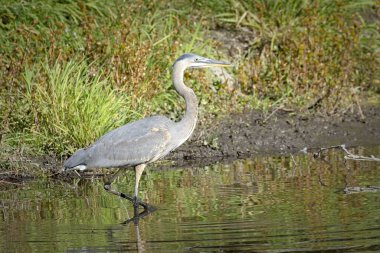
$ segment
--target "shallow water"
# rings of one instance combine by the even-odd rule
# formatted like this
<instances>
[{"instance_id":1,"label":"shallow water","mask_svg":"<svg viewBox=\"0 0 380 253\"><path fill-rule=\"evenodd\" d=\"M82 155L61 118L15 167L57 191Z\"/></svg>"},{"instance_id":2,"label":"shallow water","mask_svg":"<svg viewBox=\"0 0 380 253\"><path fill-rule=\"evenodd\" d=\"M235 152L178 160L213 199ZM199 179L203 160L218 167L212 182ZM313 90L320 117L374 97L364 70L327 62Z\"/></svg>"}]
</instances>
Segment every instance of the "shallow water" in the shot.
<instances>
[{"instance_id":1,"label":"shallow water","mask_svg":"<svg viewBox=\"0 0 380 253\"><path fill-rule=\"evenodd\" d=\"M103 189L102 180L88 178L69 182L46 180L32 182L22 187L8 189L4 188L0 193L0 249L4 252L126 252L130 251L147 252L336 252L380 252L380 192L365 192L346 194L342 190L346 187L375 185L380 187L380 163L351 161L344 160L342 151L329 151L323 159L315 160L310 154L291 157L263 157L235 161L230 164L218 164L201 168L190 167L161 170L150 169L143 176L140 187L140 197L157 207L157 211L140 220L138 224L130 223L125 225L121 223L134 215L130 203L107 193ZM118 189L128 194L132 193L134 175L128 172L114 184ZM372 154L379 157L380 147L374 148L356 148L353 152L364 155Z\"/></svg>"}]
</instances>

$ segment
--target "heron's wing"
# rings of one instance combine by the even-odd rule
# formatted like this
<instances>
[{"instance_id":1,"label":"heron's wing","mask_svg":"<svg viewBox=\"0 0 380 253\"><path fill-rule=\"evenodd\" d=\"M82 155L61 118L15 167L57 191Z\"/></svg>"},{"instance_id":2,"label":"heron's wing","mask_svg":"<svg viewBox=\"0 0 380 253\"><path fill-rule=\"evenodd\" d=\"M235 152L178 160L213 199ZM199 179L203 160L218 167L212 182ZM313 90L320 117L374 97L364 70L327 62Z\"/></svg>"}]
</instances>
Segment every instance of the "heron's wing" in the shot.
<instances>
[{"instance_id":1,"label":"heron's wing","mask_svg":"<svg viewBox=\"0 0 380 253\"><path fill-rule=\"evenodd\" d=\"M131 140L121 140L116 143L110 147L107 158L112 160L116 160L123 161L129 163L134 163L138 164L156 160L162 155L171 139L171 134L167 129L161 128L151 128L148 132Z\"/></svg>"},{"instance_id":2,"label":"heron's wing","mask_svg":"<svg viewBox=\"0 0 380 253\"><path fill-rule=\"evenodd\" d=\"M129 124L114 130L110 132L101 138L90 147L89 147L92 158L94 162L94 167L112 167L131 166L143 163L154 161L166 154L168 149L168 146L172 137L168 128L169 120L151 117L153 118L146 119Z\"/></svg>"}]
</instances>

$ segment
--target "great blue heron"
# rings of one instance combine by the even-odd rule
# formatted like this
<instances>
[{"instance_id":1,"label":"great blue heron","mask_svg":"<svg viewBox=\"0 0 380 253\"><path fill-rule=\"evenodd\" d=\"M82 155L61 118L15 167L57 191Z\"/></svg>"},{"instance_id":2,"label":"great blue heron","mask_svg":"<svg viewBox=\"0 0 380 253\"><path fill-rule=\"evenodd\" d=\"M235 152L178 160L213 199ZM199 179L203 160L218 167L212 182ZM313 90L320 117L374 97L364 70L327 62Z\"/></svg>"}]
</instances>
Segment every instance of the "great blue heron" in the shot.
<instances>
[{"instance_id":1,"label":"great blue heron","mask_svg":"<svg viewBox=\"0 0 380 253\"><path fill-rule=\"evenodd\" d=\"M197 98L193 90L187 87L183 81L184 71L188 68L202 68L214 66L218 66L225 67L231 65L225 62L209 59L190 53L181 55L173 65L172 78L175 90L185 99L186 105L186 111L184 117L179 122L175 122L163 116L154 116L146 118L124 125L109 132L101 137L95 142L87 148L77 150L64 164L64 170L79 170L81 171L92 168L120 168L105 184L104 187L107 191L132 201L135 209L140 205L147 209L147 204L138 200L138 191L139 181L143 171L147 164L151 163L163 157L186 141L191 135L196 125L198 109ZM134 167L135 171L135 181L134 198L129 197L124 194L111 189L111 184L120 171L129 167Z\"/></svg>"}]
</instances>

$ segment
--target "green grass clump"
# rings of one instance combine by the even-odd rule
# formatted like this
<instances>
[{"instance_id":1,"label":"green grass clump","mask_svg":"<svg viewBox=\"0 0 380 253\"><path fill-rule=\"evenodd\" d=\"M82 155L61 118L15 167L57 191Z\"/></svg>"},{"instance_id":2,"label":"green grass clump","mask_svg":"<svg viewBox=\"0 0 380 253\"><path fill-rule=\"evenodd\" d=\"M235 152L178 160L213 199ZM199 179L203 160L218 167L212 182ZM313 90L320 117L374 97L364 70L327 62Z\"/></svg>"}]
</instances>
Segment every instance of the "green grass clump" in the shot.
<instances>
[{"instance_id":1,"label":"green grass clump","mask_svg":"<svg viewBox=\"0 0 380 253\"><path fill-rule=\"evenodd\" d=\"M78 61L72 60L62 65L58 63L52 66L45 65L40 68L32 70L27 70L24 75L26 86L25 96L23 100L29 110L32 110L28 114L33 120L32 126L29 132L24 136L18 136L19 138L31 141L32 145L43 147L44 150L53 150L59 153L72 152L79 146L86 146L93 140L110 130L121 125L134 117L134 116L128 108L128 96L122 93L118 93L113 90L108 79L101 73L91 73L91 65L83 61Z\"/></svg>"}]
</instances>

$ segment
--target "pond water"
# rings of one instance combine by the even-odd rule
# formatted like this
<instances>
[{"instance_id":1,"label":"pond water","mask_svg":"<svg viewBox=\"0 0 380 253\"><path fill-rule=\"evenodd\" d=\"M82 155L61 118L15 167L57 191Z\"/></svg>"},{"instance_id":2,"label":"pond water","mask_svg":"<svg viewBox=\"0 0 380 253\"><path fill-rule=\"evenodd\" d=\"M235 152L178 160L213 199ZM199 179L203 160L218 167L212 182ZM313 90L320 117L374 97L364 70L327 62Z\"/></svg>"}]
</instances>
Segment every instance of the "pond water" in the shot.
<instances>
[{"instance_id":1,"label":"pond water","mask_svg":"<svg viewBox=\"0 0 380 253\"><path fill-rule=\"evenodd\" d=\"M311 154L286 157L261 157L202 167L173 168L156 170L152 167L143 175L140 186L140 197L158 209L154 212L135 223L121 224L133 215L132 204L104 191L102 179L88 177L68 182L46 179L30 182L23 187L3 188L0 194L0 251L7 252L198 252L380 252L380 192L363 192L348 194L344 192L345 187L380 186L380 163L344 160L342 151L325 152L323 159L314 159ZM127 194L132 194L134 176L132 172L128 172L114 183L114 187ZM380 147L370 148L355 148L353 152L364 155L372 154L379 157Z\"/></svg>"}]
</instances>

